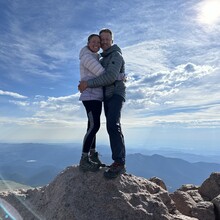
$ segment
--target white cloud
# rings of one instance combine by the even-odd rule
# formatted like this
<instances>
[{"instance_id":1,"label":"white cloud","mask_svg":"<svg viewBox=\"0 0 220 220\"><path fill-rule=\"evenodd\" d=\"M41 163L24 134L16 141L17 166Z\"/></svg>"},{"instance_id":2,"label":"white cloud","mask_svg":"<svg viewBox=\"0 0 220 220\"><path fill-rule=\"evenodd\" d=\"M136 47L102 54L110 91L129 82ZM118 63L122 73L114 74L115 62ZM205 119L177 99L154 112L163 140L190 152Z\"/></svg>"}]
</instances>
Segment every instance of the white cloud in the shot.
<instances>
[{"instance_id":1,"label":"white cloud","mask_svg":"<svg viewBox=\"0 0 220 220\"><path fill-rule=\"evenodd\" d=\"M198 121L198 125L202 126L203 122L207 125L207 121L213 120L212 125L216 123L218 114L218 103L214 104L216 99L214 95L216 91L203 95L205 89L206 83L212 75L216 75L216 70L209 66L205 65L201 66L190 63L182 64L170 71L158 72L147 74L142 73L136 81L135 77L131 78L127 85L127 99L123 111L124 122L133 126L137 123L144 126L151 126L160 124L175 125L179 124L181 126L186 124L190 127L190 123L193 124L195 120ZM37 123L39 126L47 124L49 126L54 124L68 126L77 122L82 121L86 122L86 115L85 110L82 104L79 100L79 93L67 96L53 97L36 96L32 102L17 102L13 101L13 103L22 107L28 112L32 112L33 116L31 120L23 118L26 123ZM135 123L130 120L130 118L135 118ZM210 115L216 116L212 119L210 117ZM201 112L203 112L203 117L201 116ZM104 118L101 119L104 123Z\"/></svg>"},{"instance_id":2,"label":"white cloud","mask_svg":"<svg viewBox=\"0 0 220 220\"><path fill-rule=\"evenodd\" d=\"M55 132L56 127L61 134L62 128L69 128L67 133L71 136L71 131L85 130L87 121L84 107L78 99L79 94L67 95L77 91L79 72L78 54L80 49L86 42L87 36L92 32L96 32L103 27L108 27L112 29L115 35L114 42L121 47L126 64L126 70L129 79L127 83L127 99L123 111L122 119L127 128L144 126L143 128L157 126L166 128L179 126L184 128L197 127L219 127L219 99L220 81L219 68L220 64L219 35L219 22L215 20L213 29L204 29L205 24L195 22L205 0L193 6L192 1L180 3L174 0L168 3L151 0L147 1L124 2L112 1L110 9L107 0L90 3L84 1L76 4L74 1L68 0L64 4L58 0L39 2L22 0L18 2L12 1L7 3L9 9L1 21L5 31L0 33L1 43L0 63L1 77L0 87L5 88L18 88L24 94L29 94L28 97L15 93L0 90L0 95L6 95L13 98L26 100L10 100L8 104L2 99L6 105L1 110L4 114L12 117L0 118L1 123L5 126L9 125L18 129L22 127L24 133L33 137L37 135L45 135L46 131ZM105 122L103 113L101 122ZM28 126L33 133L27 130ZM94 10L90 11L92 5Z\"/></svg>"},{"instance_id":3,"label":"white cloud","mask_svg":"<svg viewBox=\"0 0 220 220\"><path fill-rule=\"evenodd\" d=\"M19 99L25 99L28 97L26 96L20 95L20 94L8 91L6 91L0 90L0 95L4 95Z\"/></svg>"},{"instance_id":4,"label":"white cloud","mask_svg":"<svg viewBox=\"0 0 220 220\"><path fill-rule=\"evenodd\" d=\"M168 70L167 66L169 62L168 61L166 57L167 50L166 52L165 48L167 47L168 43L169 42L156 40L154 41L147 41L130 46L123 48L123 56L126 62L126 68L128 69L125 71L132 74L129 75L139 78L140 76L148 74L153 72L162 71Z\"/></svg>"},{"instance_id":5,"label":"white cloud","mask_svg":"<svg viewBox=\"0 0 220 220\"><path fill-rule=\"evenodd\" d=\"M9 100L9 103L12 103L18 106L25 107L30 105L31 104L27 101L19 101Z\"/></svg>"},{"instance_id":6,"label":"white cloud","mask_svg":"<svg viewBox=\"0 0 220 220\"><path fill-rule=\"evenodd\" d=\"M186 126L191 127L194 122L197 121L199 126L208 125L207 121L214 121L209 125L212 126L220 122L216 119L219 117L218 108L219 99L215 105L216 99L216 88L215 83L219 87L217 82L211 82L211 78L217 75L217 69L207 65L198 65L191 63L181 64L172 70L168 71L153 73L149 73L145 75L142 73L137 80L133 77L127 87L127 100L125 106L125 114L126 120L130 121L129 117L135 118L134 122L129 122L129 124L137 124L145 126L152 126L152 123L156 125L161 124L173 125ZM212 83L213 91L209 87L209 93L204 92L208 89L206 87L208 82Z\"/></svg>"},{"instance_id":7,"label":"white cloud","mask_svg":"<svg viewBox=\"0 0 220 220\"><path fill-rule=\"evenodd\" d=\"M86 116L82 105L79 101L79 95L78 93L73 95L60 97L52 97L44 98L44 100L41 96L41 99L36 101L36 99L32 104L32 110L35 109L34 113L34 117L44 120L53 121L54 119L57 121L61 120L59 121L62 123L64 122L68 124L74 123L77 121L81 121Z\"/></svg>"},{"instance_id":8,"label":"white cloud","mask_svg":"<svg viewBox=\"0 0 220 220\"><path fill-rule=\"evenodd\" d=\"M5 117L5 118L0 117L0 130L1 128L0 139L1 141L10 142L36 142L34 141L41 142L46 142L50 141L54 142L59 141L81 141L85 131L86 123L74 121L69 120L69 121L63 120L65 121L48 118L50 119L41 119L36 117L27 118L29 117L23 118L11 117L9 118Z\"/></svg>"},{"instance_id":9,"label":"white cloud","mask_svg":"<svg viewBox=\"0 0 220 220\"><path fill-rule=\"evenodd\" d=\"M71 27L70 23L73 23L72 17L74 17L74 11L76 8L72 2L66 2L65 6L58 1L52 4L46 0L43 4L35 4L34 2L20 1L18 5L16 1L9 3L11 14L8 13L7 37L1 37L1 50L0 59L2 60L1 67L6 69L6 71L1 73L5 76L4 77L14 81L19 81L23 83L30 83L29 79L32 77L37 78L41 77L42 78L57 81L63 78L67 71L66 69L75 57L74 49L78 50L76 44L79 43L75 41L77 34ZM38 12L40 10L40 15Z\"/></svg>"}]
</instances>

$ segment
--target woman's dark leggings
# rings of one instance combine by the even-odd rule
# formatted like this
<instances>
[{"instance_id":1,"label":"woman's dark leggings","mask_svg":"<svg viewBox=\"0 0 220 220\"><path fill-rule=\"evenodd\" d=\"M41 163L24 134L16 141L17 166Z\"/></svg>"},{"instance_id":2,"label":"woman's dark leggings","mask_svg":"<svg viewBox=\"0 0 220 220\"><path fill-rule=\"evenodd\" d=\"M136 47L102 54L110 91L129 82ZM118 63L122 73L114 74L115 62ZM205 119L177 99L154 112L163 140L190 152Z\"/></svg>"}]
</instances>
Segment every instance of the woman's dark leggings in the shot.
<instances>
[{"instance_id":1,"label":"woman's dark leggings","mask_svg":"<svg viewBox=\"0 0 220 220\"><path fill-rule=\"evenodd\" d=\"M87 130L87 131L84 137L83 144L83 150L82 148L83 153L89 153L90 149L95 149L96 145L96 134L98 131L100 127L100 117L102 109L102 102L97 100L90 100L88 101L83 101L83 104L86 110L88 119Z\"/></svg>"}]
</instances>

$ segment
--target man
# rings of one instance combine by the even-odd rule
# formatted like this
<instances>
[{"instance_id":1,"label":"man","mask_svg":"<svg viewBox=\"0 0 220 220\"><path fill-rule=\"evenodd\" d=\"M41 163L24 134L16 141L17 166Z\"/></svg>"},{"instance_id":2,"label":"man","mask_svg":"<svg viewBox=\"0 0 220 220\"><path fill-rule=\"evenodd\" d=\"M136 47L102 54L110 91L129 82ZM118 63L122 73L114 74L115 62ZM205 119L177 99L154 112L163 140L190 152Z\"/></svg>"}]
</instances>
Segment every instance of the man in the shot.
<instances>
[{"instance_id":1,"label":"man","mask_svg":"<svg viewBox=\"0 0 220 220\"><path fill-rule=\"evenodd\" d=\"M125 71L124 67L125 63L122 54L121 50L115 43L113 46L113 35L110 29L102 29L99 33L101 40L101 48L104 50L101 54L102 58L100 62L105 69L105 73L93 79L86 81L81 81L79 87L80 92L84 91L87 87L91 88L98 87L103 87L104 99L104 108L106 119L106 123L107 129L109 136L112 153L112 158L115 162L104 172L104 176L109 179L114 178L123 173L125 173L125 146L123 133L122 133L120 120L122 107L125 100L125 92L124 71Z\"/></svg>"}]
</instances>

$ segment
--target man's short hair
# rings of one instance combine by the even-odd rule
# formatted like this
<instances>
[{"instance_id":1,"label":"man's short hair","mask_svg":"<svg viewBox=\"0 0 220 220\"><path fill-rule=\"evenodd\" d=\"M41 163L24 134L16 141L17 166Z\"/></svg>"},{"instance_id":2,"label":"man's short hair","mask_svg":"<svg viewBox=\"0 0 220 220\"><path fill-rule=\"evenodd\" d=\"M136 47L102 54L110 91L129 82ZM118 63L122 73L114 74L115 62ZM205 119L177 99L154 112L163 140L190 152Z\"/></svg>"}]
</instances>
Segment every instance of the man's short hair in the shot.
<instances>
[{"instance_id":1,"label":"man's short hair","mask_svg":"<svg viewBox=\"0 0 220 220\"><path fill-rule=\"evenodd\" d=\"M100 30L99 35L104 32L109 33L111 36L113 40L113 34L111 30L107 28L104 28Z\"/></svg>"}]
</instances>

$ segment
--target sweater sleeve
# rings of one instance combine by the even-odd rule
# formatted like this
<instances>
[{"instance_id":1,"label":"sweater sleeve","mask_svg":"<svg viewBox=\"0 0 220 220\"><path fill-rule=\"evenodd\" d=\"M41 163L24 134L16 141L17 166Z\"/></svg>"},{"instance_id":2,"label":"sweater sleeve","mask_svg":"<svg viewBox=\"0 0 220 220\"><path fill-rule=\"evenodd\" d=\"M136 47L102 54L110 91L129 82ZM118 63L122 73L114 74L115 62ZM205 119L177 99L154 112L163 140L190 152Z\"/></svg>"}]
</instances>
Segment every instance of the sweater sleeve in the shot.
<instances>
[{"instance_id":1,"label":"sweater sleeve","mask_svg":"<svg viewBox=\"0 0 220 220\"><path fill-rule=\"evenodd\" d=\"M113 56L110 58L107 66L105 69L105 73L93 79L88 80L87 83L88 87L92 88L94 87L107 86L113 84L117 79L124 61L123 62L123 58L120 53L116 52L115 52Z\"/></svg>"},{"instance_id":2,"label":"sweater sleeve","mask_svg":"<svg viewBox=\"0 0 220 220\"><path fill-rule=\"evenodd\" d=\"M98 60L93 56L91 54L88 54L84 55L81 59L82 65L86 68L93 74L96 76L98 76L102 74L105 70Z\"/></svg>"}]
</instances>

